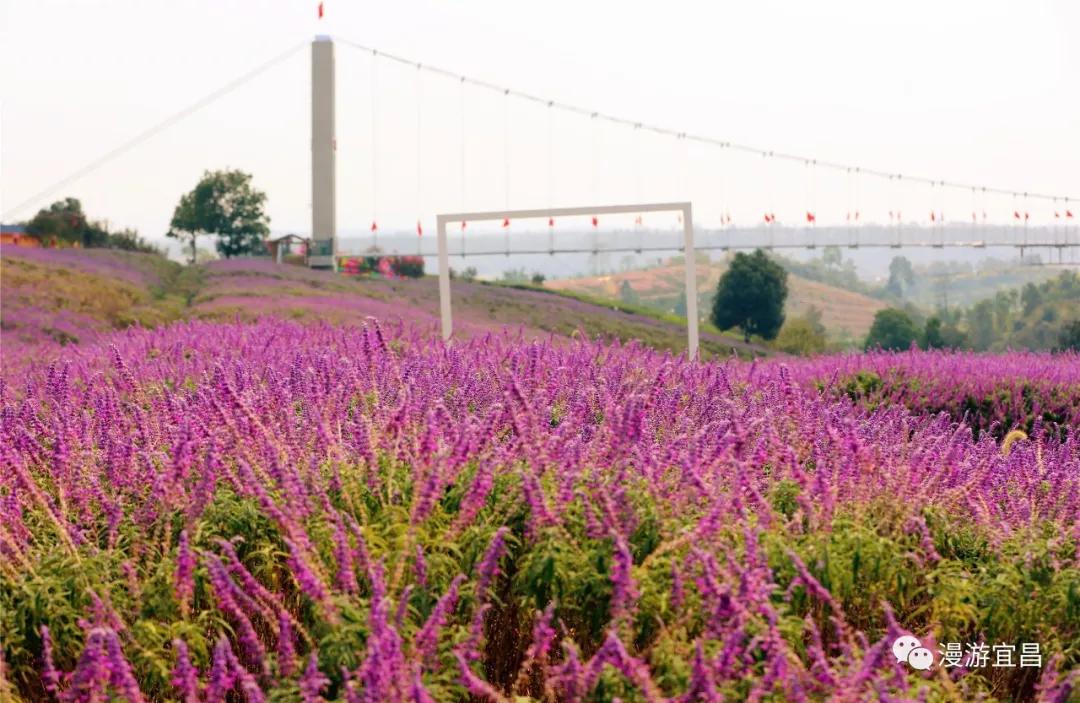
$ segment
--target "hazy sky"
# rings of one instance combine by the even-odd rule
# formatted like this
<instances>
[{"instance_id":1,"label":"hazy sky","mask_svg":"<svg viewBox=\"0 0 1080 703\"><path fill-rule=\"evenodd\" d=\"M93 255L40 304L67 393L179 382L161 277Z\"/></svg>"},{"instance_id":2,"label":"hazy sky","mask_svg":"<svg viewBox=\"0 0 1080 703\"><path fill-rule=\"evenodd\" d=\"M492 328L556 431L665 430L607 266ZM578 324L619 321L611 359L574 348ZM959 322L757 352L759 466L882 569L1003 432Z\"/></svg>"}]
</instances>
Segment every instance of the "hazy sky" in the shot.
<instances>
[{"instance_id":1,"label":"hazy sky","mask_svg":"<svg viewBox=\"0 0 1080 703\"><path fill-rule=\"evenodd\" d=\"M1024 2L913 0L904 3L851 0L729 2L433 1L352 2L327 0L321 23L313 1L164 0L0 0L0 201L5 219L23 218L62 195L80 196L88 213L155 238L164 232L176 202L206 168L243 167L267 193L274 230L309 230L309 50L306 46L264 75L63 190L12 214L9 208L277 53L324 33L519 89L610 113L781 151L923 175L1080 197L1080 3L1070 0ZM339 228L363 232L377 216L382 227L406 226L445 210L580 204L596 201L659 200L688 195L706 223L728 211L747 224L769 209L792 222L807 208L836 223L855 207L880 222L892 208L922 215L935 208L963 220L974 207L1004 221L1015 205L1007 199L935 194L926 187L895 187L794 165L782 166L609 127L594 127L587 118L553 115L549 153L547 110L460 86L406 67L379 64L375 120L378 137L372 189L371 57L338 41ZM1034 220L1049 221L1052 205L1028 203Z\"/></svg>"}]
</instances>

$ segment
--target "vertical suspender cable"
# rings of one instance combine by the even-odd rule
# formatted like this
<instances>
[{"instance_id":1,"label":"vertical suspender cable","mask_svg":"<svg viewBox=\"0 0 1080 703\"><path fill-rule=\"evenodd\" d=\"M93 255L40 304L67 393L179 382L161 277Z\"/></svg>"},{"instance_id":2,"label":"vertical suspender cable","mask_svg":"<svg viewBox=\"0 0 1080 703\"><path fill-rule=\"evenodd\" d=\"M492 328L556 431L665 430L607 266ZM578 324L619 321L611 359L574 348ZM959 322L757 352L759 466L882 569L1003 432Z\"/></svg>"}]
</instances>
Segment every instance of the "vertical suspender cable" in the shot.
<instances>
[{"instance_id":1,"label":"vertical suspender cable","mask_svg":"<svg viewBox=\"0 0 1080 703\"><path fill-rule=\"evenodd\" d=\"M416 118L415 122L416 132L416 202L417 224L417 256L421 255L421 237L423 233L421 213L422 207L422 102L423 95L422 88L422 64L417 63L416 83L415 87L416 99Z\"/></svg>"},{"instance_id":2,"label":"vertical suspender cable","mask_svg":"<svg viewBox=\"0 0 1080 703\"><path fill-rule=\"evenodd\" d=\"M466 112L465 90L466 86L465 78L463 77L459 80L460 92L460 131L459 135L460 145L459 157L460 175L460 212L466 212ZM465 235L466 223L463 219L461 223L461 254L464 258L466 252Z\"/></svg>"},{"instance_id":3,"label":"vertical suspender cable","mask_svg":"<svg viewBox=\"0 0 1080 703\"><path fill-rule=\"evenodd\" d=\"M551 213L553 195L553 101L548 100L546 114L547 124L547 194L549 255L554 255L554 223Z\"/></svg>"},{"instance_id":4,"label":"vertical suspender cable","mask_svg":"<svg viewBox=\"0 0 1080 703\"><path fill-rule=\"evenodd\" d=\"M372 249L377 251L378 224L377 195L378 197L377 184L378 132L378 114L377 105L378 83L378 52L373 50L371 56L371 119L370 123L371 131L371 209L372 215L371 230L373 238Z\"/></svg>"},{"instance_id":5,"label":"vertical suspender cable","mask_svg":"<svg viewBox=\"0 0 1080 703\"><path fill-rule=\"evenodd\" d=\"M503 95L503 138L504 182L504 209L509 211L510 183L509 128L509 89L505 89ZM509 227L505 227L505 254L509 258L510 252Z\"/></svg>"}]
</instances>

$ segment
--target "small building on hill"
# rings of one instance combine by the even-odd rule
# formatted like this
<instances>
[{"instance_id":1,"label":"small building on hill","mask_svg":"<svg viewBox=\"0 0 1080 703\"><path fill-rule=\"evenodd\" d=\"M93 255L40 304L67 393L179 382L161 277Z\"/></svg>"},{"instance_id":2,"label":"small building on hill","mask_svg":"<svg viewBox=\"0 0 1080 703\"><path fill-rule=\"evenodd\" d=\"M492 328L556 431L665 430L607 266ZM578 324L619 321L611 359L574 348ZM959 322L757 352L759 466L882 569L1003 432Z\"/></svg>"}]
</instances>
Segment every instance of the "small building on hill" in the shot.
<instances>
[{"instance_id":1,"label":"small building on hill","mask_svg":"<svg viewBox=\"0 0 1080 703\"><path fill-rule=\"evenodd\" d=\"M286 235L266 241L268 252L273 260L277 263L283 263L287 257L293 257L297 256L302 257L306 256L308 248L308 240L296 234L286 234Z\"/></svg>"},{"instance_id":2,"label":"small building on hill","mask_svg":"<svg viewBox=\"0 0 1080 703\"><path fill-rule=\"evenodd\" d=\"M0 225L0 244L7 245L30 248L38 248L42 245L39 240L28 233L24 225Z\"/></svg>"}]
</instances>

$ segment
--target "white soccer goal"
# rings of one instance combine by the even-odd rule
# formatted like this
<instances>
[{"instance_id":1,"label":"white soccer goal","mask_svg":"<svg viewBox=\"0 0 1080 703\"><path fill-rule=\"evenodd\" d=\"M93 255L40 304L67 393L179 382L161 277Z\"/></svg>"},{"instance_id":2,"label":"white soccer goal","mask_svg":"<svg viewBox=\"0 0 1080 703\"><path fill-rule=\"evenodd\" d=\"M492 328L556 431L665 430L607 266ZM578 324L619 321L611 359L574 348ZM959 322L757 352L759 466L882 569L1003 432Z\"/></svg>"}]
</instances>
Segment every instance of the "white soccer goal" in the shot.
<instances>
[{"instance_id":1,"label":"white soccer goal","mask_svg":"<svg viewBox=\"0 0 1080 703\"><path fill-rule=\"evenodd\" d=\"M448 223L514 220L577 216L644 213L653 212L681 212L684 235L684 248L688 350L690 358L698 358L698 325L696 276L692 210L690 202L675 202L540 209L437 214L438 259L439 263L439 291L441 315L441 332L444 340L450 340L452 333L452 316L448 243L446 227Z\"/></svg>"}]
</instances>

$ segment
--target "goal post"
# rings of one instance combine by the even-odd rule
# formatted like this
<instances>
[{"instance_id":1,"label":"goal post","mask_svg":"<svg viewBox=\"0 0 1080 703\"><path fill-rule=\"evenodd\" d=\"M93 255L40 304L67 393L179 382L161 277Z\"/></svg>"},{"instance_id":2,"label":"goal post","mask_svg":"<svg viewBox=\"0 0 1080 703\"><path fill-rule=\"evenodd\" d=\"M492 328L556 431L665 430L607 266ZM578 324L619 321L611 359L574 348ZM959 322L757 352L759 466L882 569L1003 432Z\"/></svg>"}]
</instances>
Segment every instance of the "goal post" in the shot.
<instances>
[{"instance_id":1,"label":"goal post","mask_svg":"<svg viewBox=\"0 0 1080 703\"><path fill-rule=\"evenodd\" d=\"M453 332L447 227L447 223L516 220L575 216L646 213L651 212L681 212L684 238L685 279L688 353L690 359L697 359L699 343L696 272L696 263L691 202L654 203L537 209L450 213L436 215L439 274L439 291L442 338L449 342Z\"/></svg>"}]
</instances>

